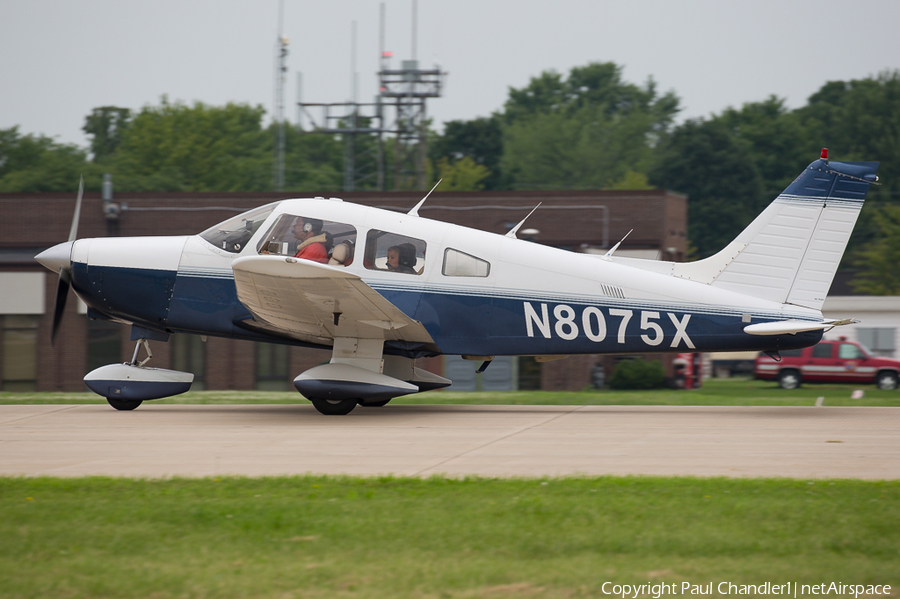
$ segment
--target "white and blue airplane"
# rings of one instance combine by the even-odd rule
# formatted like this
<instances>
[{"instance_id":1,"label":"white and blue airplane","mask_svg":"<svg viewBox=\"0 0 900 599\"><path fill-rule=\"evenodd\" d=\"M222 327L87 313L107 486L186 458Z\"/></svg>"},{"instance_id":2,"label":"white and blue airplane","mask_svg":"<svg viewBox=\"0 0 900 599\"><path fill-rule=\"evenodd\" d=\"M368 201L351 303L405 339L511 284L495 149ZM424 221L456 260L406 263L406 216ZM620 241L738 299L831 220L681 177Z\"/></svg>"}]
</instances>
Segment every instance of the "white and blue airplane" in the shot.
<instances>
[{"instance_id":1,"label":"white and blue airplane","mask_svg":"<svg viewBox=\"0 0 900 599\"><path fill-rule=\"evenodd\" d=\"M417 367L416 359L446 353L481 361L483 370L495 356L533 356L542 361L571 355L754 350L772 352L814 345L829 328L849 322L824 319L820 311L870 185L877 180L875 162L829 162L826 149L737 238L716 254L697 262L681 263L615 257L613 249L601 256L559 250L515 238L521 223L504 236L419 217L421 202L406 214L323 198L282 200L244 213L193 236L76 239L80 192L69 240L39 254L35 259L60 276L54 324L55 335L70 286L89 308L89 316L129 323L136 346L131 363L104 366L86 375L85 383L117 409L134 409L142 402L188 391L194 375L144 366L150 356L149 341L165 341L175 332L331 348L331 361L297 375L293 385L323 414L347 414L357 406L381 406L397 396L448 386L451 381ZM137 361L142 345L148 358Z\"/></svg>"}]
</instances>

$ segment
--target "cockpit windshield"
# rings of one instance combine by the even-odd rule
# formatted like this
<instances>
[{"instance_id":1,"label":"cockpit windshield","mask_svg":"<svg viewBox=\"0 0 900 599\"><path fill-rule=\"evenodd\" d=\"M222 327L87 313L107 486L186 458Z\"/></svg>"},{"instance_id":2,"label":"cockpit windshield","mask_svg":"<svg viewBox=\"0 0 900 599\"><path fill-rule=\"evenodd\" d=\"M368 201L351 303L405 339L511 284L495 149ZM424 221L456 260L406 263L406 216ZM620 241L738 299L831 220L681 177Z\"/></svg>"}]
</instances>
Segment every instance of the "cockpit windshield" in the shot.
<instances>
[{"instance_id":1,"label":"cockpit windshield","mask_svg":"<svg viewBox=\"0 0 900 599\"><path fill-rule=\"evenodd\" d=\"M234 253L238 253L242 251L252 236L277 206L278 201L240 214L214 226L201 233L200 237L218 248Z\"/></svg>"}]
</instances>

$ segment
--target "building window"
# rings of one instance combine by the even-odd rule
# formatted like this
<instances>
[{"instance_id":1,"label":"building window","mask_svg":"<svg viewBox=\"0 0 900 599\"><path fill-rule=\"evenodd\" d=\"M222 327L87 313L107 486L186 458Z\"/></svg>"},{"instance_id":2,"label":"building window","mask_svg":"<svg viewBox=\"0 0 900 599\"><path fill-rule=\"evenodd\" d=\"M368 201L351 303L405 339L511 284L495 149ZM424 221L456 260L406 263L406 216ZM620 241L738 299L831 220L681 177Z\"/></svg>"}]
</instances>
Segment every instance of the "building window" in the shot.
<instances>
[{"instance_id":1,"label":"building window","mask_svg":"<svg viewBox=\"0 0 900 599\"><path fill-rule=\"evenodd\" d=\"M7 315L2 317L3 328L2 333L2 384L0 390L11 392L27 392L36 390L37 376L37 344L38 316L30 315Z\"/></svg>"},{"instance_id":2,"label":"building window","mask_svg":"<svg viewBox=\"0 0 900 599\"><path fill-rule=\"evenodd\" d=\"M863 345L871 351L871 353L877 356L894 358L895 349L896 329L892 327L868 328L856 327L857 340Z\"/></svg>"},{"instance_id":3,"label":"building window","mask_svg":"<svg viewBox=\"0 0 900 599\"><path fill-rule=\"evenodd\" d=\"M194 391L201 391L206 389L205 382L205 357L206 349L205 344L199 336L186 334L174 334L171 339L172 347L171 362L173 370L194 373L194 380L190 390Z\"/></svg>"},{"instance_id":4,"label":"building window","mask_svg":"<svg viewBox=\"0 0 900 599\"><path fill-rule=\"evenodd\" d=\"M266 391L288 391L292 388L289 370L290 347L286 345L267 343L256 343L256 389Z\"/></svg>"},{"instance_id":5,"label":"building window","mask_svg":"<svg viewBox=\"0 0 900 599\"><path fill-rule=\"evenodd\" d=\"M88 320L87 363L88 372L105 365L118 363L122 362L121 351L121 325L110 321L102 320Z\"/></svg>"}]
</instances>

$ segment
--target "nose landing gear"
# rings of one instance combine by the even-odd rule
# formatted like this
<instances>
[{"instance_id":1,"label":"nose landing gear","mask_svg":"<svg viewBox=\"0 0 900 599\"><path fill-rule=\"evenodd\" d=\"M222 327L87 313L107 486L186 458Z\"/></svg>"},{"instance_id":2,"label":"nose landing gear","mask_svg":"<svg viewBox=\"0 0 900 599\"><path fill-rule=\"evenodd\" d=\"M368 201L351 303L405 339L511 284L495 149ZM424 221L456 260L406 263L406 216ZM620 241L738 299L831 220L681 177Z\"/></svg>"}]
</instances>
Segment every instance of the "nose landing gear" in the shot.
<instances>
[{"instance_id":1,"label":"nose landing gear","mask_svg":"<svg viewBox=\"0 0 900 599\"><path fill-rule=\"evenodd\" d=\"M106 365L87 374L84 378L85 384L94 392L106 398L109 404L117 410L134 410L145 400L157 399L183 393L190 389L194 377L192 373L146 367L144 365L153 357L147 339L141 338L137 342L131 363ZM138 362L140 347L145 349L147 357Z\"/></svg>"}]
</instances>

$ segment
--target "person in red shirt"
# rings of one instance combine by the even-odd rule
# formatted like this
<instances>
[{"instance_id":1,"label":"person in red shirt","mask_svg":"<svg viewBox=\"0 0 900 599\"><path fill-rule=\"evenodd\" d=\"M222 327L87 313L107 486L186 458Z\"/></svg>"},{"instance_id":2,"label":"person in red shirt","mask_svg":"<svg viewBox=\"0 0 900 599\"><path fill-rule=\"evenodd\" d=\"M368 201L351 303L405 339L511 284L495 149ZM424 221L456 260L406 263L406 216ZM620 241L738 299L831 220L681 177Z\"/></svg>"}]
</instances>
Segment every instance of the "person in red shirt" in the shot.
<instances>
[{"instance_id":1,"label":"person in red shirt","mask_svg":"<svg viewBox=\"0 0 900 599\"><path fill-rule=\"evenodd\" d=\"M322 232L323 224L321 220L310 218L298 217L293 226L292 233L299 243L294 257L321 263L327 263L329 258L326 244L327 240L327 235Z\"/></svg>"}]
</instances>

